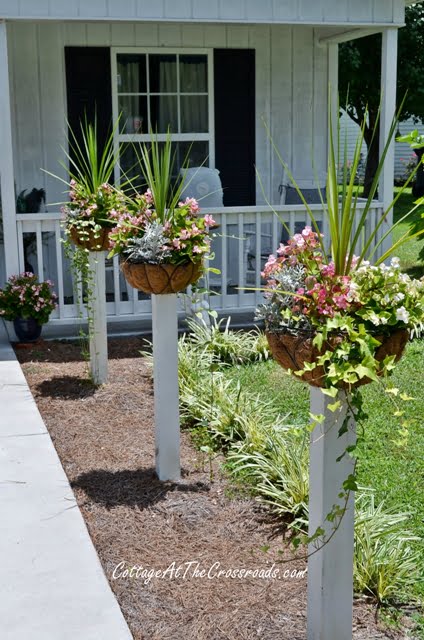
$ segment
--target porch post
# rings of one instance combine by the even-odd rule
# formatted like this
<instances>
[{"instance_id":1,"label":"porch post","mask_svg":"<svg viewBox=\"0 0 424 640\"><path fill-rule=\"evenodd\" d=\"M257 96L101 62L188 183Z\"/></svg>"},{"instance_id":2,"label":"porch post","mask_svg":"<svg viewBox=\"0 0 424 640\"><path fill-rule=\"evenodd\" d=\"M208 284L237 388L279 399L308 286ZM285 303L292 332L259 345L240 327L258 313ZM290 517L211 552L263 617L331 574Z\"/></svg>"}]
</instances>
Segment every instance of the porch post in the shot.
<instances>
[{"instance_id":1,"label":"porch post","mask_svg":"<svg viewBox=\"0 0 424 640\"><path fill-rule=\"evenodd\" d=\"M382 99L380 127L380 157L381 157L390 129L396 108L397 50L397 28L387 28L382 33L381 92ZM394 167L394 141L393 139L387 152L383 169L380 176L379 187L379 198L383 203L385 210L389 207L393 199ZM392 224L394 212L390 211L384 223L381 227L381 233L380 237L385 234ZM391 247L392 243L391 233L383 242L377 255L381 255Z\"/></svg>"},{"instance_id":2,"label":"porch post","mask_svg":"<svg viewBox=\"0 0 424 640\"><path fill-rule=\"evenodd\" d=\"M337 398L341 404L340 408L333 413L327 406L335 400L323 394L321 389L310 387L310 407L313 414L320 414L324 416L324 421L316 426L311 435L310 451L309 496L309 534L311 538L318 528L325 530L324 541L320 538L308 545L308 599L307 636L308 640L352 640L353 573L354 525L354 494L350 493L347 508L341 520L337 516L333 522L327 521L327 516L336 505L342 509L345 505L345 498L338 496L343 490L343 483L354 470L353 460L347 454L337 461L349 445L355 442L355 421L350 420L347 432L339 437L339 432L346 416L347 406L344 394L340 391Z\"/></svg>"},{"instance_id":3,"label":"porch post","mask_svg":"<svg viewBox=\"0 0 424 640\"><path fill-rule=\"evenodd\" d=\"M338 95L339 68L338 59L339 48L337 43L328 43L328 79L330 90L328 98L330 102L329 106L331 110L333 130L333 139L337 141L338 121L338 106L339 102Z\"/></svg>"},{"instance_id":4,"label":"porch post","mask_svg":"<svg viewBox=\"0 0 424 640\"><path fill-rule=\"evenodd\" d=\"M175 481L180 479L180 436L179 413L178 360L178 331L177 298L176 294L166 294L156 295L152 294L153 365L154 381L155 446L156 456L156 472L160 480L164 481L171 480Z\"/></svg>"},{"instance_id":5,"label":"porch post","mask_svg":"<svg viewBox=\"0 0 424 640\"><path fill-rule=\"evenodd\" d=\"M0 19L0 169L1 205L3 220L3 227L6 275L8 277L19 273L19 264L16 219L16 209L14 179L12 132L8 55L7 46L7 31L6 22Z\"/></svg>"}]
</instances>

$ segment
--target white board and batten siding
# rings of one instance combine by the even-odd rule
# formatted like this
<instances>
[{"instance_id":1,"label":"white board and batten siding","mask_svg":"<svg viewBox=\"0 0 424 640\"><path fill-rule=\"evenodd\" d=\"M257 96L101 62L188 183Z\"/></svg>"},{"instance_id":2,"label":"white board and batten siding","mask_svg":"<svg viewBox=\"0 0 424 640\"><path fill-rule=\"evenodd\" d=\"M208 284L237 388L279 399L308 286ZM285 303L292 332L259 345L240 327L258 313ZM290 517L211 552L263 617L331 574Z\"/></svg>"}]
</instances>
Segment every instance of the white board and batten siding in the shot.
<instances>
[{"instance_id":1,"label":"white board and batten siding","mask_svg":"<svg viewBox=\"0 0 424 640\"><path fill-rule=\"evenodd\" d=\"M371 24L394 25L403 24L405 0L326 0L321 2L308 0L125 0L42 0L0 0L0 18L13 19L88 20L129 20L217 22L268 23L342 24Z\"/></svg>"},{"instance_id":2,"label":"white board and batten siding","mask_svg":"<svg viewBox=\"0 0 424 640\"><path fill-rule=\"evenodd\" d=\"M273 140L299 180L313 177L312 153L317 167L326 165L326 117L328 65L326 48L317 46L312 27L280 25L220 25L171 23L88 23L8 22L8 33L15 172L17 193L25 189L45 187L51 211L58 210L56 203L63 201L64 185L43 172L41 168L60 174L61 147L66 145L66 91L64 46L156 47L183 48L251 48L256 52L256 163L268 197L275 203L279 202L278 187L282 178L282 169L272 150L263 121L269 125ZM257 190L257 204L264 204L264 197L258 181Z\"/></svg>"}]
</instances>

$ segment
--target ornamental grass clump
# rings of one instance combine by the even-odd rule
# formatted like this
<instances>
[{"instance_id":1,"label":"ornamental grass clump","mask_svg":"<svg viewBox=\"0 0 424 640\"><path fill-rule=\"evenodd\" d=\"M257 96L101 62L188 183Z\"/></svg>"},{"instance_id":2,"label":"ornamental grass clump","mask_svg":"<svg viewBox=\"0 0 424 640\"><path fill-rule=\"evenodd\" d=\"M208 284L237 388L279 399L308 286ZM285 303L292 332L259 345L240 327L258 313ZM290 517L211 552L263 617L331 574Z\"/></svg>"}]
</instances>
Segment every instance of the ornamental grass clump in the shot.
<instances>
[{"instance_id":1,"label":"ornamental grass clump","mask_svg":"<svg viewBox=\"0 0 424 640\"><path fill-rule=\"evenodd\" d=\"M30 272L26 272L16 276L11 276L8 281L4 289L0 290L0 316L9 321L15 320L19 318L26 319L33 319L40 325L48 322L50 314L57 307L57 296L52 290L53 283L49 280L43 282L39 282L37 276Z\"/></svg>"}]
</instances>

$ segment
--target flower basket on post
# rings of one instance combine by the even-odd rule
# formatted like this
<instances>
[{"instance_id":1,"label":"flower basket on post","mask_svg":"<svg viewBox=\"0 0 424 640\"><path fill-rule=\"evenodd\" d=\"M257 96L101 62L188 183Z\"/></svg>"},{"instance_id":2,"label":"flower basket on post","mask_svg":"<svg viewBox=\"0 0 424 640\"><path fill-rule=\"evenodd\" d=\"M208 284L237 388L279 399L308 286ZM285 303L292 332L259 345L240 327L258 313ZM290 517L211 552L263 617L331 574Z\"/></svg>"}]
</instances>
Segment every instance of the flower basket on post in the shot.
<instances>
[{"instance_id":1,"label":"flower basket on post","mask_svg":"<svg viewBox=\"0 0 424 640\"><path fill-rule=\"evenodd\" d=\"M69 189L69 201L63 207L65 235L65 252L70 261L73 276L75 297L79 299L78 282L86 298L86 305L90 354L90 370L93 383L98 384L106 383L108 366L105 279L105 257L109 247L109 233L113 225L110 219L111 212L123 206L124 194L109 183L120 152L114 149L114 135L119 119L115 124L111 133L105 142L101 151L98 144L97 120L90 124L86 117L80 127L79 136L70 129L68 141L69 149L64 151L69 167L62 163L71 176L70 184L66 183Z\"/></svg>"},{"instance_id":2,"label":"flower basket on post","mask_svg":"<svg viewBox=\"0 0 424 640\"><path fill-rule=\"evenodd\" d=\"M165 143L161 144L153 134L150 145L141 145L141 151L134 147L147 189L142 195L135 190L126 194L125 208L111 212L111 218L115 222L109 236L111 250L108 257L119 255L122 272L130 285L137 290L152 295L152 317L155 413L156 471L160 480L180 480L178 369L178 347L177 294L198 281L204 271L203 263L210 249L210 231L216 223L210 215L200 216L198 203L192 198L181 199L183 179L175 185L173 178L173 156L169 131Z\"/></svg>"},{"instance_id":3,"label":"flower basket on post","mask_svg":"<svg viewBox=\"0 0 424 640\"><path fill-rule=\"evenodd\" d=\"M316 334L306 333L301 332L294 334L283 332L275 332L267 331L266 336L274 359L286 370L297 371L304 370L306 364L316 363L319 358L328 350L333 350L343 342L344 337L339 335L329 336L326 342L320 350L312 343ZM388 356L394 356L397 363L402 355L409 338L409 332L405 329L399 329L389 335L374 335L375 339L381 344L375 349L374 358L380 363ZM322 388L326 386L325 382L326 373L323 366L317 365L311 370L304 371L299 378L311 386ZM344 389L357 387L372 382L371 378L365 377L349 384L342 381L337 384L338 388Z\"/></svg>"},{"instance_id":4,"label":"flower basket on post","mask_svg":"<svg viewBox=\"0 0 424 640\"><path fill-rule=\"evenodd\" d=\"M336 156L330 112L329 119L329 157L325 194L320 193L329 235L327 248L312 211L280 154L276 151L288 177L297 191L310 217L311 225L282 244L268 260L262 274L266 281L264 290L265 302L257 309L257 318L264 321L270 349L276 361L298 379L310 385L310 481L308 548L308 638L322 637L329 640L352 637L354 494L356 487L356 424L365 418L360 387L373 381L382 382L396 365L414 329L424 326L424 280L414 280L400 270L399 259L389 257L406 239L408 233L377 257L377 253L385 244L394 227L404 221L411 211L388 230L386 222L393 202L370 231L367 227L367 217L376 192L385 157L397 127L394 119L367 200L358 208L358 191L354 183L364 138L364 124L356 143L350 176L344 171L340 185L337 177L341 158ZM400 419L402 438L409 425L397 405L395 413ZM387 389L396 395L399 390Z\"/></svg>"},{"instance_id":5,"label":"flower basket on post","mask_svg":"<svg viewBox=\"0 0 424 640\"><path fill-rule=\"evenodd\" d=\"M184 290L191 284L195 283L200 278L202 271L202 267L201 263L188 262L180 264L150 264L148 263L140 264L123 261L121 264L121 268L126 279L132 287L145 293L158 295L169 294L175 294Z\"/></svg>"}]
</instances>

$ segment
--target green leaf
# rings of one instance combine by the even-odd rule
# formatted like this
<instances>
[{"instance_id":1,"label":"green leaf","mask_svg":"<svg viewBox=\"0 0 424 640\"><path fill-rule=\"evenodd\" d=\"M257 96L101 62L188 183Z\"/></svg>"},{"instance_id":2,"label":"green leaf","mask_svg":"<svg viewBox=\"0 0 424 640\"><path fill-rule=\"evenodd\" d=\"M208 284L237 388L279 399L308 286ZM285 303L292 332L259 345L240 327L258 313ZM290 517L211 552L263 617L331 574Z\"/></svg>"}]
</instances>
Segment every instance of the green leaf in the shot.
<instances>
[{"instance_id":1,"label":"green leaf","mask_svg":"<svg viewBox=\"0 0 424 640\"><path fill-rule=\"evenodd\" d=\"M321 389L322 393L333 398L337 396L338 391L337 387L328 387L330 388L325 388Z\"/></svg>"},{"instance_id":2,"label":"green leaf","mask_svg":"<svg viewBox=\"0 0 424 640\"><path fill-rule=\"evenodd\" d=\"M327 405L328 409L332 412L335 412L341 405L341 401L339 400L335 402Z\"/></svg>"},{"instance_id":3,"label":"green leaf","mask_svg":"<svg viewBox=\"0 0 424 640\"><path fill-rule=\"evenodd\" d=\"M357 491L358 488L356 478L353 474L350 474L347 478L343 483L343 488L347 491Z\"/></svg>"},{"instance_id":4,"label":"green leaf","mask_svg":"<svg viewBox=\"0 0 424 640\"><path fill-rule=\"evenodd\" d=\"M316 414L310 413L310 418L316 423L320 424L325 421L325 416L322 414Z\"/></svg>"}]
</instances>

